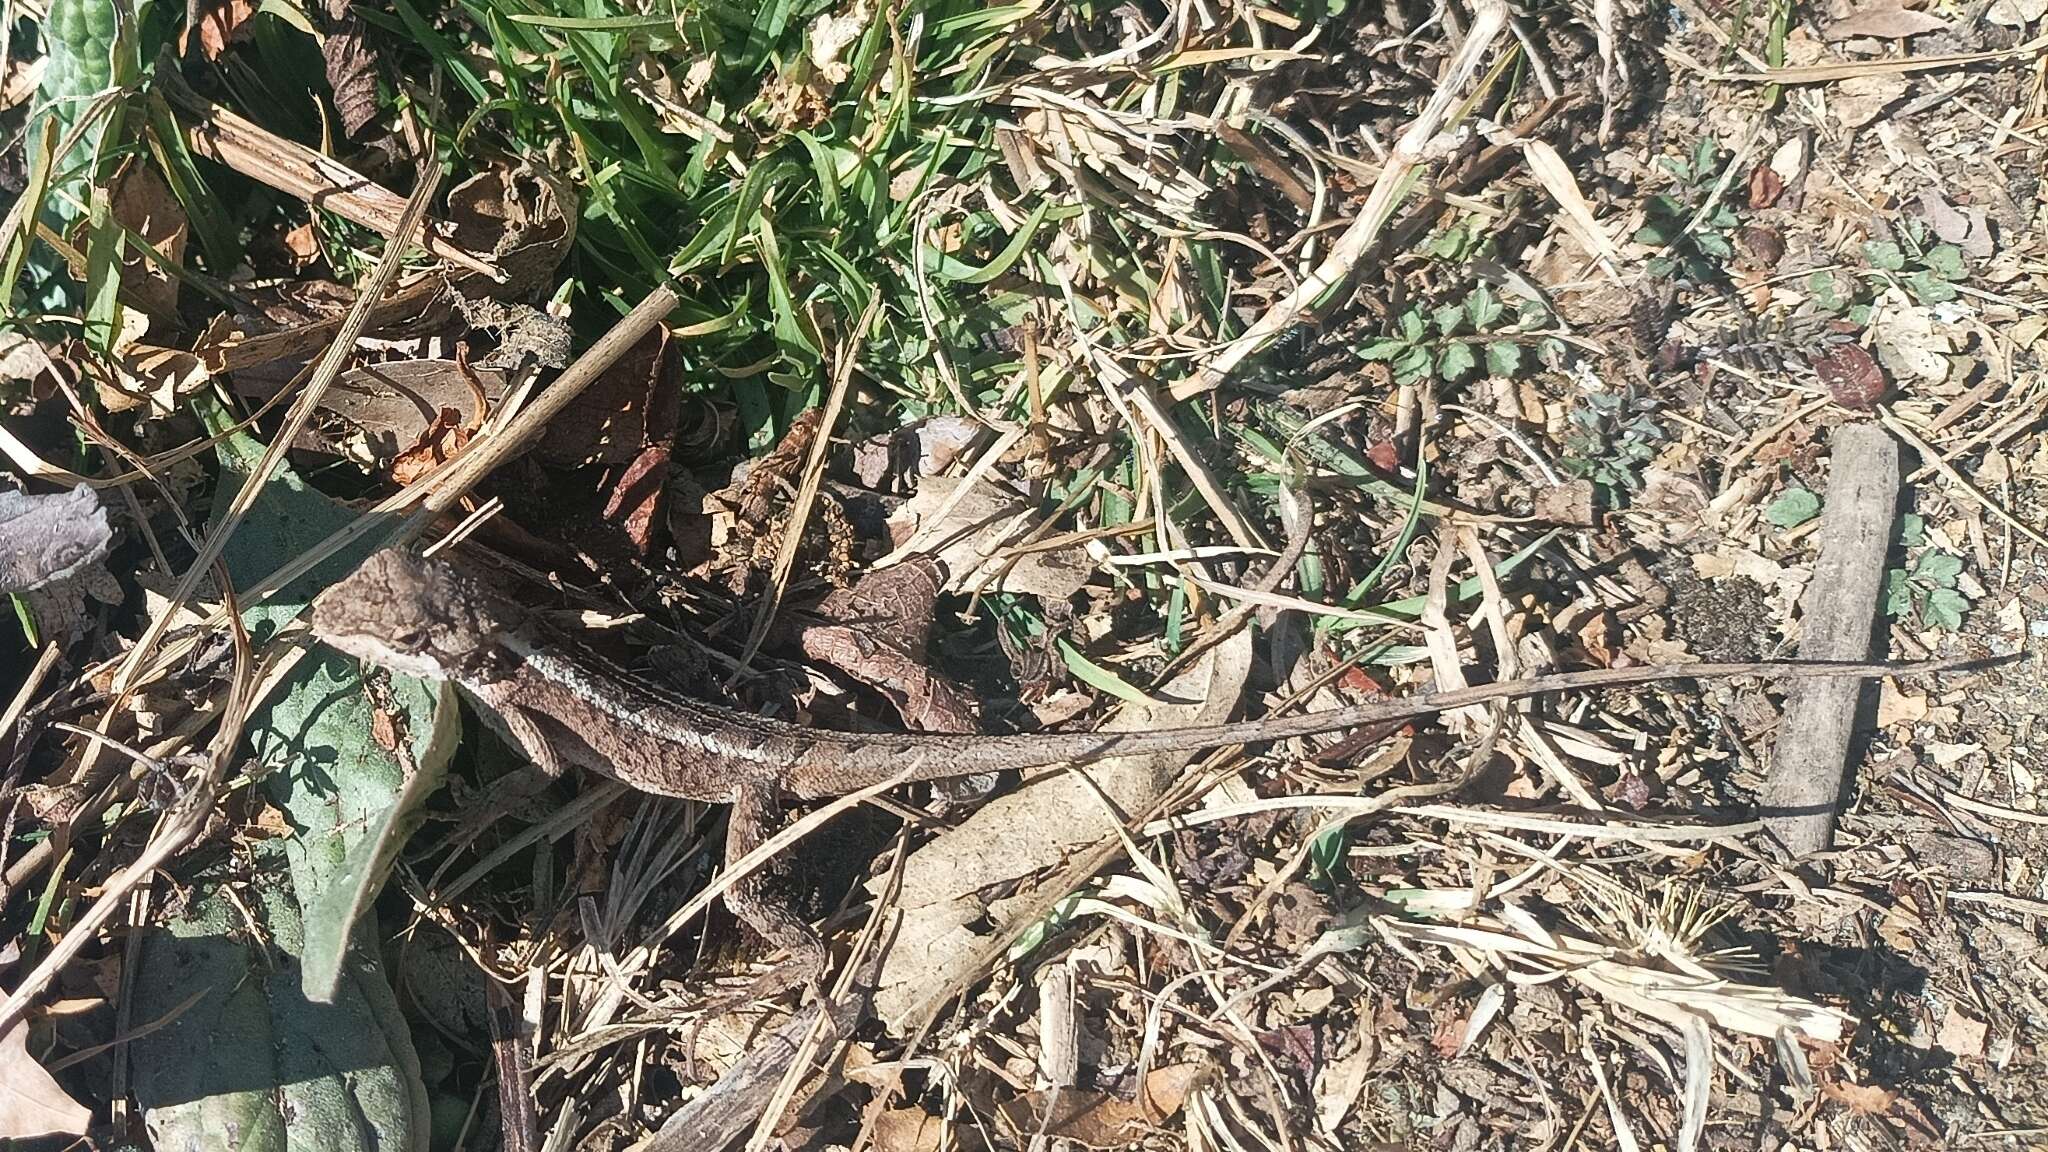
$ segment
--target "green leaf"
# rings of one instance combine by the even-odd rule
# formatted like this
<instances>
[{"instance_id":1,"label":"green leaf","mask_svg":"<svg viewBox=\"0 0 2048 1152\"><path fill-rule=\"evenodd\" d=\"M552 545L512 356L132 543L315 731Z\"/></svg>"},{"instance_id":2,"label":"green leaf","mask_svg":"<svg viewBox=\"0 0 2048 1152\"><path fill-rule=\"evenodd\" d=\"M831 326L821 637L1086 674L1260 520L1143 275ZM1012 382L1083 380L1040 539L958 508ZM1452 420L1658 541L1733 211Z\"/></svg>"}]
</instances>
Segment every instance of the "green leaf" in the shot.
<instances>
[{"instance_id":1,"label":"green leaf","mask_svg":"<svg viewBox=\"0 0 2048 1152\"><path fill-rule=\"evenodd\" d=\"M1465 299L1465 309L1475 332L1487 331L1506 310L1487 284L1481 283Z\"/></svg>"},{"instance_id":2,"label":"green leaf","mask_svg":"<svg viewBox=\"0 0 2048 1152\"><path fill-rule=\"evenodd\" d=\"M1700 252L1719 260L1726 260L1731 258L1733 254L1732 246L1726 237L1715 232L1699 231L1692 236L1694 245Z\"/></svg>"},{"instance_id":3,"label":"green leaf","mask_svg":"<svg viewBox=\"0 0 2048 1152\"><path fill-rule=\"evenodd\" d=\"M1315 838L1309 848L1309 882L1325 890L1345 884L1353 878L1348 865L1348 852L1353 840L1350 823L1340 821L1334 823Z\"/></svg>"},{"instance_id":4,"label":"green leaf","mask_svg":"<svg viewBox=\"0 0 2048 1152\"><path fill-rule=\"evenodd\" d=\"M1832 311L1842 302L1837 287L1836 278L1832 272L1825 270L1819 270L1810 274L1807 280L1807 288L1815 303L1822 307Z\"/></svg>"},{"instance_id":5,"label":"green leaf","mask_svg":"<svg viewBox=\"0 0 2048 1152\"><path fill-rule=\"evenodd\" d=\"M1906 513L1901 516L1899 535L1901 544L1908 548L1918 548L1926 542L1924 517L1916 513Z\"/></svg>"},{"instance_id":6,"label":"green leaf","mask_svg":"<svg viewBox=\"0 0 2048 1152\"><path fill-rule=\"evenodd\" d=\"M1463 323L1466 315L1465 308L1459 304L1447 304L1434 309L1432 316L1432 321L1440 335L1446 337L1455 335Z\"/></svg>"},{"instance_id":7,"label":"green leaf","mask_svg":"<svg viewBox=\"0 0 2048 1152\"><path fill-rule=\"evenodd\" d=\"M1455 259L1461 255L1465 247L1466 237L1462 226L1455 226L1436 233L1424 246L1424 250L1427 254L1439 259Z\"/></svg>"},{"instance_id":8,"label":"green leaf","mask_svg":"<svg viewBox=\"0 0 2048 1152\"><path fill-rule=\"evenodd\" d=\"M513 22L565 30L621 32L667 28L674 29L675 17L669 15L590 17L567 17L537 14L513 13L506 17Z\"/></svg>"},{"instance_id":9,"label":"green leaf","mask_svg":"<svg viewBox=\"0 0 2048 1152\"><path fill-rule=\"evenodd\" d=\"M94 351L110 356L120 326L122 306L118 300L121 258L126 246L123 230L112 217L108 189L93 188L90 197L85 240L86 270L84 335L87 343Z\"/></svg>"},{"instance_id":10,"label":"green leaf","mask_svg":"<svg viewBox=\"0 0 2048 1152\"><path fill-rule=\"evenodd\" d=\"M453 723L454 708L438 709L439 690L415 678L394 677L388 682L386 721L406 736L409 763L402 763L376 740L380 709L365 695L359 662L320 647L301 660L273 697L252 716L245 734L253 760L272 768L261 784L295 827L284 849L300 909L314 923L304 966L307 996L318 1001L333 993L341 973L347 942L374 898L400 842L415 827L417 806L437 783L452 741L437 726L437 711L449 713L439 723ZM236 586L248 586L355 520L355 513L317 491L288 469L280 469L229 540L221 558ZM352 569L376 542L370 538L334 557L245 615L252 634L266 636L300 613L315 594ZM221 478L212 506L224 510L237 494L263 445L238 432L220 442Z\"/></svg>"},{"instance_id":11,"label":"green leaf","mask_svg":"<svg viewBox=\"0 0 2048 1152\"><path fill-rule=\"evenodd\" d=\"M1807 488L1794 486L1786 489L1765 509L1765 520L1779 528L1791 528L1810 520L1819 513L1821 505L1819 498Z\"/></svg>"},{"instance_id":12,"label":"green leaf","mask_svg":"<svg viewBox=\"0 0 2048 1152\"><path fill-rule=\"evenodd\" d=\"M1395 361L1393 366L1396 379L1404 384L1429 375L1432 360L1429 349L1425 347L1411 347Z\"/></svg>"},{"instance_id":13,"label":"green leaf","mask_svg":"<svg viewBox=\"0 0 2048 1152\"><path fill-rule=\"evenodd\" d=\"M1960 630L1969 605L1967 599L1959 592L1951 588L1937 588L1930 592L1923 607L1923 618L1928 626L1939 630L1952 632Z\"/></svg>"},{"instance_id":14,"label":"green leaf","mask_svg":"<svg viewBox=\"0 0 2048 1152\"><path fill-rule=\"evenodd\" d=\"M1646 216L1652 220L1660 220L1675 224L1682 225L1690 215L1684 203L1669 194L1658 194L1650 198L1645 205Z\"/></svg>"},{"instance_id":15,"label":"green leaf","mask_svg":"<svg viewBox=\"0 0 2048 1152\"><path fill-rule=\"evenodd\" d=\"M1866 260L1874 267L1884 271L1896 272L1905 268L1906 258L1899 245L1890 241L1868 241L1862 246Z\"/></svg>"},{"instance_id":16,"label":"green leaf","mask_svg":"<svg viewBox=\"0 0 2048 1152\"><path fill-rule=\"evenodd\" d=\"M1917 270L1900 276L1900 282L1919 304L1928 305L1946 302L1956 298L1957 292L1953 285L1924 270Z\"/></svg>"},{"instance_id":17,"label":"green leaf","mask_svg":"<svg viewBox=\"0 0 2048 1152\"><path fill-rule=\"evenodd\" d=\"M166 922L143 927L136 979L127 986L136 1018L162 1026L140 1029L130 1043L133 1089L155 1148L224 1148L224 1133L243 1152L427 1152L432 1112L406 1022L373 947L350 945L332 1003L313 1003L304 996L299 968L303 950L303 920L281 875L280 849L259 845L237 868L201 878Z\"/></svg>"},{"instance_id":18,"label":"green leaf","mask_svg":"<svg viewBox=\"0 0 2048 1152\"><path fill-rule=\"evenodd\" d=\"M1444 347L1437 361L1437 372L1440 377L1448 381L1458 380L1471 373L1476 366L1477 360L1471 344L1464 342L1455 342Z\"/></svg>"},{"instance_id":19,"label":"green leaf","mask_svg":"<svg viewBox=\"0 0 2048 1152\"><path fill-rule=\"evenodd\" d=\"M324 890L310 902L305 935L305 977L309 991L321 992L325 1000L340 977L351 928L371 914L373 903L406 841L425 819L425 802L439 789L461 733L460 709L451 686L446 681L431 685L431 728L420 742L414 770L406 773L396 796L382 810L369 813L360 840L348 847ZM417 698L417 685L405 685L403 694ZM401 693L401 686L393 686L394 698Z\"/></svg>"},{"instance_id":20,"label":"green leaf","mask_svg":"<svg viewBox=\"0 0 2048 1152\"><path fill-rule=\"evenodd\" d=\"M1360 358L1369 361L1382 361L1394 358L1411 346L1407 341L1392 337L1385 337L1370 341L1359 350Z\"/></svg>"},{"instance_id":21,"label":"green leaf","mask_svg":"<svg viewBox=\"0 0 2048 1152\"><path fill-rule=\"evenodd\" d=\"M1957 246L1950 244L1941 244L1929 249L1923 260L1924 266L1935 275L1949 281L1960 281L1966 278L1967 271L1962 251Z\"/></svg>"},{"instance_id":22,"label":"green leaf","mask_svg":"<svg viewBox=\"0 0 2048 1152\"><path fill-rule=\"evenodd\" d=\"M985 284L1008 271L1027 250L1052 206L1051 199L1041 199L1006 245L986 266L954 275L942 272L942 276L972 285Z\"/></svg>"},{"instance_id":23,"label":"green leaf","mask_svg":"<svg viewBox=\"0 0 2048 1152\"><path fill-rule=\"evenodd\" d=\"M1667 247L1682 230L1682 222L1671 220L1661 220L1653 218L1638 229L1632 238L1634 242L1653 247Z\"/></svg>"},{"instance_id":24,"label":"green leaf","mask_svg":"<svg viewBox=\"0 0 2048 1152\"><path fill-rule=\"evenodd\" d=\"M1887 569L1885 591L1885 615L1894 618L1904 618L1912 609L1912 585L1906 571L1900 568Z\"/></svg>"},{"instance_id":25,"label":"green leaf","mask_svg":"<svg viewBox=\"0 0 2048 1152\"><path fill-rule=\"evenodd\" d=\"M1399 318L1402 339L1411 344L1416 343L1424 339L1426 335L1426 324L1420 309L1411 309Z\"/></svg>"},{"instance_id":26,"label":"green leaf","mask_svg":"<svg viewBox=\"0 0 2048 1152\"><path fill-rule=\"evenodd\" d=\"M1141 690L1133 686L1109 669L1092 660L1065 639L1058 638L1056 644L1069 671L1079 680L1107 694L1128 702L1153 705L1158 702Z\"/></svg>"},{"instance_id":27,"label":"green leaf","mask_svg":"<svg viewBox=\"0 0 2048 1152\"><path fill-rule=\"evenodd\" d=\"M1913 577L1923 583L1941 587L1952 587L1963 569L1963 562L1959 556L1939 550L1930 550L1922 555L1913 570Z\"/></svg>"},{"instance_id":28,"label":"green leaf","mask_svg":"<svg viewBox=\"0 0 2048 1152\"><path fill-rule=\"evenodd\" d=\"M1484 345L1486 368L1489 375L1497 377L1512 377L1520 367L1522 354L1519 345L1509 341L1496 341Z\"/></svg>"},{"instance_id":29,"label":"green leaf","mask_svg":"<svg viewBox=\"0 0 2048 1152\"><path fill-rule=\"evenodd\" d=\"M1702 135L1695 145L1690 160L1691 170L1700 182L1704 182L1714 175L1720 155L1718 142L1712 135Z\"/></svg>"}]
</instances>

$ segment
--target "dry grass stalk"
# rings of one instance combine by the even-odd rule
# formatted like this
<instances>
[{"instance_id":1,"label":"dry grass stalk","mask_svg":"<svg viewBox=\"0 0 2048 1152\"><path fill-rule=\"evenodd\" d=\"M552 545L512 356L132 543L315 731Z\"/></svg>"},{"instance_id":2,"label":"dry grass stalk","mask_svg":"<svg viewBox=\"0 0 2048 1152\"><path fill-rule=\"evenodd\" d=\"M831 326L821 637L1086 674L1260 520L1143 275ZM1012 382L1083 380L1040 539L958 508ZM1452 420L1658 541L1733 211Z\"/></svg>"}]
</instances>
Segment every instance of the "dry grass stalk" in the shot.
<instances>
[{"instance_id":1,"label":"dry grass stalk","mask_svg":"<svg viewBox=\"0 0 2048 1152\"><path fill-rule=\"evenodd\" d=\"M197 119L185 133L191 149L244 175L382 235L388 241L406 234L406 199L316 151L279 136L232 111L204 99L179 82L166 83L166 92ZM418 242L429 254L496 282L504 282L507 275L492 262L465 249L447 237L447 225L431 223ZM167 80L176 76L174 71L164 74Z\"/></svg>"}]
</instances>

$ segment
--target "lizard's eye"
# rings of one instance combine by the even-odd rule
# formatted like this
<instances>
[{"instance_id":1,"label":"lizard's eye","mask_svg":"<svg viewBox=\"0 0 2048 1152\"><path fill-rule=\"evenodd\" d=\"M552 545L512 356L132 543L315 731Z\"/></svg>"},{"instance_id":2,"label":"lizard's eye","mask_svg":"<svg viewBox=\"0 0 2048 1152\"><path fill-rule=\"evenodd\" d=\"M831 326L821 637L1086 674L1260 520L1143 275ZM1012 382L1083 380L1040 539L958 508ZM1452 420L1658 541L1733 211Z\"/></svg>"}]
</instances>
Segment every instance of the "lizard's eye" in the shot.
<instances>
[{"instance_id":1,"label":"lizard's eye","mask_svg":"<svg viewBox=\"0 0 2048 1152\"><path fill-rule=\"evenodd\" d=\"M394 642L401 648L411 651L417 651L425 646L426 634L424 627L415 626L400 630L393 637Z\"/></svg>"}]
</instances>

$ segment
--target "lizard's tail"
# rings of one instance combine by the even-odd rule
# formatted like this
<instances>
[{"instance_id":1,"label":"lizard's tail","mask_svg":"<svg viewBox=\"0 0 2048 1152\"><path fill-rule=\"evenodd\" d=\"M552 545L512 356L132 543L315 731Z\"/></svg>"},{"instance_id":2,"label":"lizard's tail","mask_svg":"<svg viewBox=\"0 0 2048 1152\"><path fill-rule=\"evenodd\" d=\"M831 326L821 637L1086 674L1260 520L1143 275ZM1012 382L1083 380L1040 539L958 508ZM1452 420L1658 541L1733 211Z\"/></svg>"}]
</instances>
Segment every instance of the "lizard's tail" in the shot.
<instances>
[{"instance_id":1,"label":"lizard's tail","mask_svg":"<svg viewBox=\"0 0 2048 1152\"><path fill-rule=\"evenodd\" d=\"M999 736L921 733L882 736L864 732L859 739L859 754L841 757L832 765L793 768L784 779L785 789L801 798L840 794L868 787L1122 756L1194 751L1221 746L1276 741L1425 716L1459 708L1558 692L1587 690L1679 679L1703 680L1753 676L1777 680L1902 675L1948 671L1985 663L1980 658L1956 658L1903 664L1872 662L1776 662L1706 663L1576 671L1380 701L1301 715L1186 728Z\"/></svg>"}]
</instances>

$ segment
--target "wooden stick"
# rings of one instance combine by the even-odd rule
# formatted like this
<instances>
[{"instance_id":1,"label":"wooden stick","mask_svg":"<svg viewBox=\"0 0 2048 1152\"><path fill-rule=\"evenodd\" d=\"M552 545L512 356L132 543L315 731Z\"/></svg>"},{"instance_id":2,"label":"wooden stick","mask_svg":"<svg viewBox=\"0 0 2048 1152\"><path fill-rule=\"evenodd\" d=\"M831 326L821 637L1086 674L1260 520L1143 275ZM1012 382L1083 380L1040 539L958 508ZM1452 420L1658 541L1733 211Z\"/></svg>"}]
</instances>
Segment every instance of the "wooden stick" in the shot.
<instances>
[{"instance_id":1,"label":"wooden stick","mask_svg":"<svg viewBox=\"0 0 2048 1152\"><path fill-rule=\"evenodd\" d=\"M1820 529L1820 557L1802 600L1801 661L1870 659L1900 483L1897 442L1878 424L1862 423L1838 427L1832 436L1830 474ZM1863 682L1852 679L1798 681L1789 684L1774 762L1761 794L1765 827L1796 857L1830 848Z\"/></svg>"}]
</instances>

